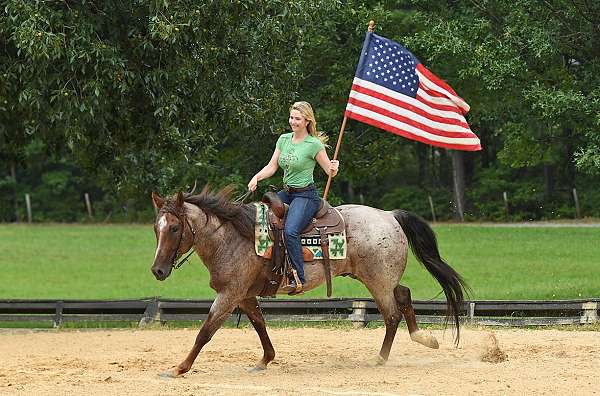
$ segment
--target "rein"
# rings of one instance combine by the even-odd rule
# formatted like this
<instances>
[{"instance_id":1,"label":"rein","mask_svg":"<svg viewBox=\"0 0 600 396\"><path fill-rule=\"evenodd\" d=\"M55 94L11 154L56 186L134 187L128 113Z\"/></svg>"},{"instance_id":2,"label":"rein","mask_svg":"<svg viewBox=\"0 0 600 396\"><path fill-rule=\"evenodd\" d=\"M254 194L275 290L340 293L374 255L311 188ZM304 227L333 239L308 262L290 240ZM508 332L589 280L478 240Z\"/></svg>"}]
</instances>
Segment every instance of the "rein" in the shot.
<instances>
[{"instance_id":1,"label":"rein","mask_svg":"<svg viewBox=\"0 0 600 396\"><path fill-rule=\"evenodd\" d=\"M172 261L172 269L178 269L184 264L188 261L189 258L194 252L193 248L182 261L177 262L177 254L179 250L181 243L183 240L183 236L185 232L185 225L180 237L177 248L175 251ZM196 236L196 232L190 223L189 220L185 214L181 214L183 215L178 217L183 225L182 216L191 231L193 239L192 240L192 248L194 244ZM232 202L237 205L242 205L247 198L253 194L249 189L247 192L239 197ZM220 228L223 224L218 227Z\"/></svg>"}]
</instances>

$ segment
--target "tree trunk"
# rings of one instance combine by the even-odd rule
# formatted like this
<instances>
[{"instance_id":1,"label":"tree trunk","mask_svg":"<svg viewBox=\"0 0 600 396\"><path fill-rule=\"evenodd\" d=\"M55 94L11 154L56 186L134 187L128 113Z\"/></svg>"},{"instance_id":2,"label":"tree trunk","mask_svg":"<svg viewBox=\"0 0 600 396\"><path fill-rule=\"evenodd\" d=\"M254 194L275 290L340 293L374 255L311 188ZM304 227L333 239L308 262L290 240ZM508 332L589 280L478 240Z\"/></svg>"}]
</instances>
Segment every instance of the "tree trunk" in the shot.
<instances>
[{"instance_id":1,"label":"tree trunk","mask_svg":"<svg viewBox=\"0 0 600 396\"><path fill-rule=\"evenodd\" d=\"M487 128L481 128L480 131L480 140L482 148L482 150L480 156L481 166L484 168L488 168L489 166L490 168L492 155L490 154L488 145L487 136Z\"/></svg>"},{"instance_id":2,"label":"tree trunk","mask_svg":"<svg viewBox=\"0 0 600 396\"><path fill-rule=\"evenodd\" d=\"M352 182L353 181L348 181L347 184L347 195L350 203L355 203L355 198L356 196Z\"/></svg>"},{"instance_id":3,"label":"tree trunk","mask_svg":"<svg viewBox=\"0 0 600 396\"><path fill-rule=\"evenodd\" d=\"M462 221L464 221L464 200L465 178L463 154L463 151L452 150L451 153L452 157L453 177L454 203L455 219Z\"/></svg>"},{"instance_id":4,"label":"tree trunk","mask_svg":"<svg viewBox=\"0 0 600 396\"><path fill-rule=\"evenodd\" d=\"M553 166L548 164L544 164L543 168L544 172L544 176L545 198L546 202L551 201L554 195L554 190L555 188Z\"/></svg>"},{"instance_id":5,"label":"tree trunk","mask_svg":"<svg viewBox=\"0 0 600 396\"><path fill-rule=\"evenodd\" d=\"M418 179L421 186L427 186L427 161L428 147L423 144L419 143L415 146L418 163Z\"/></svg>"},{"instance_id":6,"label":"tree trunk","mask_svg":"<svg viewBox=\"0 0 600 396\"><path fill-rule=\"evenodd\" d=\"M19 211L17 193L17 189L16 170L16 166L14 161L10 161L10 174L14 184L14 193L13 197L14 201L15 219L15 222L19 223Z\"/></svg>"}]
</instances>

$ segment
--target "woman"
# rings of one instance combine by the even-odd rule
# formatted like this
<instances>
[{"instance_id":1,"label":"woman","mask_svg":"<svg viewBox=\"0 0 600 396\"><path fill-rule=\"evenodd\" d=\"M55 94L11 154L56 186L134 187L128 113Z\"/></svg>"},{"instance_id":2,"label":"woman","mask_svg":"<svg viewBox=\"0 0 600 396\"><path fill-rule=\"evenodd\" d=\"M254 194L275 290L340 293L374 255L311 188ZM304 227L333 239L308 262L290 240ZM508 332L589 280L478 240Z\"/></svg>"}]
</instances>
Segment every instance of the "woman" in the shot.
<instances>
[{"instance_id":1,"label":"woman","mask_svg":"<svg viewBox=\"0 0 600 396\"><path fill-rule=\"evenodd\" d=\"M305 282L304 271L304 264L300 239L300 233L309 223L319 208L320 199L314 186L313 171L317 162L328 175L334 176L338 173L339 162L335 160L330 160L325 149L327 138L323 133L317 131L315 116L311 105L307 102L301 101L293 104L290 108L289 124L293 132L284 134L279 137L273 154L269 163L252 178L248 184L249 190L255 191L259 181L270 177L275 174L280 165L284 171L283 182L285 188L277 193L282 201L289 205L284 231L285 245L292 264L298 275L299 283L292 281L289 287L293 294L301 293Z\"/></svg>"}]
</instances>

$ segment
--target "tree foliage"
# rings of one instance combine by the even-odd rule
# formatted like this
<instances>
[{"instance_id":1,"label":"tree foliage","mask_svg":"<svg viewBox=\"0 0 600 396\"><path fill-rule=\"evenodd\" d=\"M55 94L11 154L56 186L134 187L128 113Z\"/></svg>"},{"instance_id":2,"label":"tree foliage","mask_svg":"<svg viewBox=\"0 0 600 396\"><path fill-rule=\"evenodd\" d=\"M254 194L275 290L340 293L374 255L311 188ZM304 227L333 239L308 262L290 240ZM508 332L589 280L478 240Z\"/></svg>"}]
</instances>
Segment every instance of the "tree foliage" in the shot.
<instances>
[{"instance_id":1,"label":"tree foliage","mask_svg":"<svg viewBox=\"0 0 600 396\"><path fill-rule=\"evenodd\" d=\"M434 65L449 71L450 80L466 82L464 97L477 104L471 113L471 120L476 127L493 130L502 141L503 145L498 155L505 163L518 167L546 164L558 164L564 155L576 163L579 168L590 173L598 173L598 126L600 110L600 3L581 0L552 0L539 2L525 0L453 1L448 4L436 1L420 0L412 2L419 10L415 17L421 30L405 39L408 44L423 51L427 60Z\"/></svg>"},{"instance_id":2,"label":"tree foliage","mask_svg":"<svg viewBox=\"0 0 600 396\"><path fill-rule=\"evenodd\" d=\"M36 139L44 141L54 151L71 153L80 165L96 174L105 185L136 190L179 185L207 171L218 157L218 148L232 138L248 147L275 130L275 114L280 112L282 104L290 101L298 86L302 51L306 30L320 10L327 10L332 2L306 1L143 1L31 1L9 0L4 4L0 26L3 48L0 65L0 118L3 155L19 160L26 145Z\"/></svg>"},{"instance_id":3,"label":"tree foliage","mask_svg":"<svg viewBox=\"0 0 600 396\"><path fill-rule=\"evenodd\" d=\"M11 220L16 210L23 216L22 194L32 193L38 220L80 220L85 217L81 195L89 191L97 211L106 219L143 220L153 216L147 199L150 189L167 193L192 186L193 182L246 185L249 178L269 160L278 134L287 130L287 107L295 100L309 100L315 107L319 129L329 134L332 156L368 20L377 20L377 33L403 43L431 70L448 81L471 106L467 121L482 140L483 152L465 154L468 219L506 219L503 192L511 199L510 219L573 217L572 188L578 187L585 214L600 215L596 186L600 172L600 80L599 60L600 6L585 0L453 0L351 1L327 0L206 0L60 1L48 0L0 0L0 195L0 219ZM332 202L360 202L389 209L400 206L430 218L429 195L436 208L438 219L450 218L452 174L450 154L445 150L410 141L357 122L348 121L341 153L341 171L333 185ZM319 171L316 184L323 186L326 178ZM80 209L77 215L67 211L75 206Z\"/></svg>"}]
</instances>

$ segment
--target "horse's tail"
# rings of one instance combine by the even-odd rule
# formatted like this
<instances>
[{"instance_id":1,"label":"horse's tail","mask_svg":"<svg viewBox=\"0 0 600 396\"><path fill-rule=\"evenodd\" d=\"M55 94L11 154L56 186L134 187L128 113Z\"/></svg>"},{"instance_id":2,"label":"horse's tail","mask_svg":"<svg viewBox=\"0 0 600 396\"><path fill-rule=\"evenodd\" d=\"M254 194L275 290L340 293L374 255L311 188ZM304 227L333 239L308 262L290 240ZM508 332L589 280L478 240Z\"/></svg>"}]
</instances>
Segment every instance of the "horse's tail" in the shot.
<instances>
[{"instance_id":1,"label":"horse's tail","mask_svg":"<svg viewBox=\"0 0 600 396\"><path fill-rule=\"evenodd\" d=\"M443 289L447 302L447 309L446 324L452 316L455 322L456 330L455 342L458 346L460 335L459 313L464 301L464 294L468 294L469 288L461 276L440 257L435 234L428 224L419 216L403 210L396 210L393 212L395 218L401 226L408 240L410 246L415 256L425 267L432 276L434 276Z\"/></svg>"}]
</instances>

